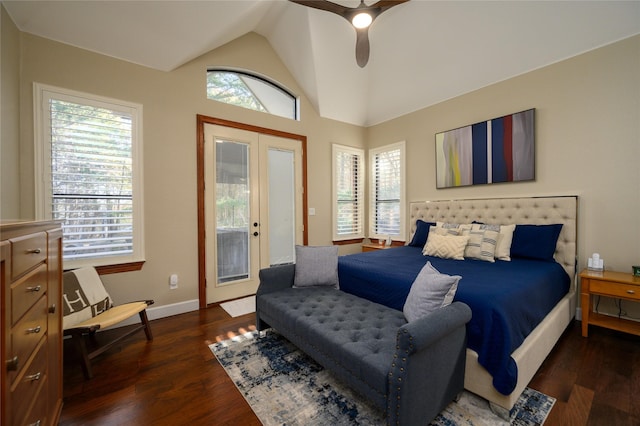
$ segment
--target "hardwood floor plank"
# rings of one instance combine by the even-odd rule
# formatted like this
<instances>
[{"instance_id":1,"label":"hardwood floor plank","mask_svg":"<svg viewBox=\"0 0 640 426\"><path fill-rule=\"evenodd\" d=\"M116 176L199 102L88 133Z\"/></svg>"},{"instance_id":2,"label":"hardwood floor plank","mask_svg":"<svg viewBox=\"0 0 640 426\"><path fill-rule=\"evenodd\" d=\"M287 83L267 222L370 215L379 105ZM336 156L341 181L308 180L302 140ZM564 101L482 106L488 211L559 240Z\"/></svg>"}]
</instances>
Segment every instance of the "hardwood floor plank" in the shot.
<instances>
[{"instance_id":1,"label":"hardwood floor plank","mask_svg":"<svg viewBox=\"0 0 640 426\"><path fill-rule=\"evenodd\" d=\"M147 343L143 333L136 334L94 360L94 378L86 382L65 341L64 402L60 425L127 425L148 424L173 426L179 424L198 425L260 425L259 421L239 391L226 374L207 345L255 330L255 314L232 318L217 305L204 310L152 321L154 340ZM570 325L531 382L529 386L558 399L544 425L640 425L640 410L637 399L640 394L640 338L591 326L589 338L581 337L580 321ZM98 332L97 341L103 340L116 331Z\"/></svg>"}]
</instances>

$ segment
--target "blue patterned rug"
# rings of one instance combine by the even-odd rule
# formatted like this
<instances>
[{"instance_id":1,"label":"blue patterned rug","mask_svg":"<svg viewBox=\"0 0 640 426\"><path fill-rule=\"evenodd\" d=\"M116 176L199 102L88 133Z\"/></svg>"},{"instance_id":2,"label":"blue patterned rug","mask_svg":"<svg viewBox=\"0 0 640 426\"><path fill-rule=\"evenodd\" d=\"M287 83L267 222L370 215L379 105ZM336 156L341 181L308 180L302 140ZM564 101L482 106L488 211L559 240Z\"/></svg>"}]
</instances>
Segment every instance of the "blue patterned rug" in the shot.
<instances>
[{"instance_id":1,"label":"blue patterned rug","mask_svg":"<svg viewBox=\"0 0 640 426\"><path fill-rule=\"evenodd\" d=\"M264 337L258 339L256 332L244 334L222 342L210 345L210 348L260 420L265 426L286 425L385 425L384 415L310 358L277 333L268 331ZM511 422L506 422L493 414L485 400L465 391L461 399L450 404L430 425L435 426L521 425L526 426L542 425L546 417L555 403L555 399L527 387L511 412Z\"/></svg>"}]
</instances>

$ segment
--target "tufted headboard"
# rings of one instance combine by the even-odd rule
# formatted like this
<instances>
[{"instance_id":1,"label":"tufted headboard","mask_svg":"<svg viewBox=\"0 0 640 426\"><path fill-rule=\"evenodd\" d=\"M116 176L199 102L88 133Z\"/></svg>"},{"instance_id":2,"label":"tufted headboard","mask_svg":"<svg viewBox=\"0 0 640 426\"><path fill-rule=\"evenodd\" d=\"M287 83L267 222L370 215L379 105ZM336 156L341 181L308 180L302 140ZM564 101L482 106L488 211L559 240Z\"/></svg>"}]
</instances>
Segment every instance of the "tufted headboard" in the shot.
<instances>
[{"instance_id":1,"label":"tufted headboard","mask_svg":"<svg viewBox=\"0 0 640 426\"><path fill-rule=\"evenodd\" d=\"M553 224L562 223L563 227L559 236L554 257L564 268L573 282L576 271L577 247L577 218L578 196L559 196L551 197L481 199L454 200L411 202L409 208L411 231L410 241L416 229L416 220L420 219L427 222L434 222L438 221L460 223L470 223L474 220L489 224Z\"/></svg>"}]
</instances>

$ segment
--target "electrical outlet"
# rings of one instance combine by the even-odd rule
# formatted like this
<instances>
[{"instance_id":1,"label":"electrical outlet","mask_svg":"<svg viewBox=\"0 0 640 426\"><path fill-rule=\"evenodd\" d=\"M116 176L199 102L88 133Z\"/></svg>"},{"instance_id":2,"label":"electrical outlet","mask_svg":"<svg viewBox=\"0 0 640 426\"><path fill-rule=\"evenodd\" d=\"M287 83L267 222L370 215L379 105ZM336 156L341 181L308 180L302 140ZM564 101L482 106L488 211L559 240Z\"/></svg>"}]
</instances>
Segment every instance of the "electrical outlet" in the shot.
<instances>
[{"instance_id":1,"label":"electrical outlet","mask_svg":"<svg viewBox=\"0 0 640 426\"><path fill-rule=\"evenodd\" d=\"M169 288L172 289L177 289L178 287L178 275L176 274L172 274L169 279Z\"/></svg>"}]
</instances>

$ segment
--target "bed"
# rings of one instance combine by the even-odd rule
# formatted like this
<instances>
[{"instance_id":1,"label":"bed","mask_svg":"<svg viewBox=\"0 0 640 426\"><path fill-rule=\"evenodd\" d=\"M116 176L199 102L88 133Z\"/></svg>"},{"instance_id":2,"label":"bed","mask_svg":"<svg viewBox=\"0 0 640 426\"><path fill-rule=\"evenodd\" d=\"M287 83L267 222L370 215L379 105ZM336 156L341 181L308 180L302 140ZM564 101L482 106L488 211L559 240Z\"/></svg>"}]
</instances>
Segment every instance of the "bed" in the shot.
<instances>
[{"instance_id":1,"label":"bed","mask_svg":"<svg viewBox=\"0 0 640 426\"><path fill-rule=\"evenodd\" d=\"M537 232L537 228L552 228L548 225L562 224L555 248L546 260L512 257L511 261L452 260L422 255L422 247L407 246L339 257L339 268L340 289L400 310L415 278L427 261L442 273L461 276L455 300L463 301L472 308L473 317L468 326L468 343L465 380L465 388L489 400L497 411L510 410L574 316L576 304L575 274L576 262L577 197L573 196L415 202L409 205L412 240L416 231L416 221L433 222L460 223L547 225L527 227Z\"/></svg>"}]
</instances>

